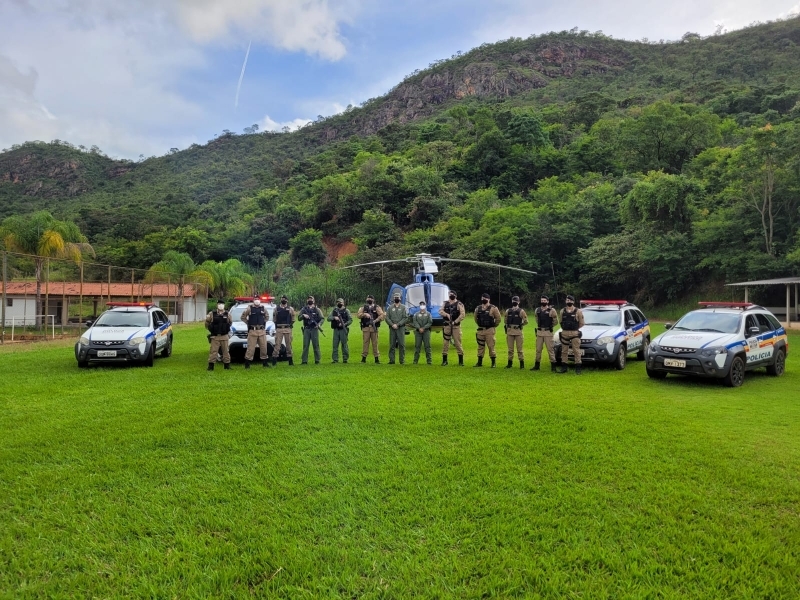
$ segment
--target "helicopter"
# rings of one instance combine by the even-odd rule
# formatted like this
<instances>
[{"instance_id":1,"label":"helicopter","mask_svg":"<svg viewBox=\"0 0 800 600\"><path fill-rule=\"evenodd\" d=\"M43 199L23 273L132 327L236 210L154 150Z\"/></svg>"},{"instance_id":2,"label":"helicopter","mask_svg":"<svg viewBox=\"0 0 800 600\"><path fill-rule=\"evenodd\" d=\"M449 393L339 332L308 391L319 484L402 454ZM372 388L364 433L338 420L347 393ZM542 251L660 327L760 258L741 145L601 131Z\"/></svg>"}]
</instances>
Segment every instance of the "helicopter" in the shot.
<instances>
[{"instance_id":1,"label":"helicopter","mask_svg":"<svg viewBox=\"0 0 800 600\"><path fill-rule=\"evenodd\" d=\"M419 304L424 301L433 320L433 330L441 331L444 321L440 311L448 298L450 289L446 284L434 281L434 275L440 271L437 263L446 262L463 263L500 269L505 269L534 275L538 274L533 271L486 262L463 259L457 259L435 256L425 253L421 253L410 257L365 263L342 267L346 269L402 262L418 264L412 271L415 280L404 287L394 282L390 288L386 299L385 308L389 307L395 293L400 293L402 302L406 307L410 317L419 311Z\"/></svg>"}]
</instances>

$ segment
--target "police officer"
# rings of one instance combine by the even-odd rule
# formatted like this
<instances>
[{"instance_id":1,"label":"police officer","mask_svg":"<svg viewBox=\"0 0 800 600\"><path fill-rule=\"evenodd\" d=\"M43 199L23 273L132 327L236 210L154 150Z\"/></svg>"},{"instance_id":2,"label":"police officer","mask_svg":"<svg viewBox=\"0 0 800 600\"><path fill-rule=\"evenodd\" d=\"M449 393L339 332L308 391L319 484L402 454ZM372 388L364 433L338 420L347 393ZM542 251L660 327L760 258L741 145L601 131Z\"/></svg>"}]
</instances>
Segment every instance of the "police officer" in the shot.
<instances>
[{"instance_id":1,"label":"police officer","mask_svg":"<svg viewBox=\"0 0 800 600\"><path fill-rule=\"evenodd\" d=\"M478 348L478 362L474 367L482 367L485 349L488 344L488 347L493 369L496 365L495 340L496 332L496 328L500 323L502 318L498 308L490 303L490 297L488 293L483 293L481 303L476 308L474 312L474 319L478 326L476 337Z\"/></svg>"},{"instance_id":2,"label":"police officer","mask_svg":"<svg viewBox=\"0 0 800 600\"><path fill-rule=\"evenodd\" d=\"M217 362L220 348L222 351L224 369L230 369L229 337L232 321L230 314L226 311L224 301L220 299L218 302L216 311L209 312L205 320L206 326L210 333L209 337L211 343L207 370L213 371L215 362Z\"/></svg>"},{"instance_id":3,"label":"police officer","mask_svg":"<svg viewBox=\"0 0 800 600\"><path fill-rule=\"evenodd\" d=\"M393 301L386 311L385 316L385 321L389 327L389 364L395 364L395 346L399 351L399 363L404 365L405 355L405 327L409 320L408 314L406 308L401 302L401 293L395 293L393 297Z\"/></svg>"},{"instance_id":4,"label":"police officer","mask_svg":"<svg viewBox=\"0 0 800 600\"><path fill-rule=\"evenodd\" d=\"M506 368L511 368L513 363L513 357L515 346L516 348L521 369L524 369L524 356L523 347L524 337L522 328L529 323L526 312L519 306L520 300L519 296L512 296L512 307L507 310L505 316L505 328L508 350L508 362Z\"/></svg>"},{"instance_id":5,"label":"police officer","mask_svg":"<svg viewBox=\"0 0 800 600\"><path fill-rule=\"evenodd\" d=\"M296 314L294 309L289 305L287 295L282 295L280 305L276 307L274 320L276 328L275 335L275 343L273 348L272 361L272 365L275 366L283 343L285 343L286 351L286 355L289 365L293 367L292 336L292 330Z\"/></svg>"},{"instance_id":6,"label":"police officer","mask_svg":"<svg viewBox=\"0 0 800 600\"><path fill-rule=\"evenodd\" d=\"M341 346L343 363L347 364L349 357L349 346L348 341L349 327L352 323L353 319L351 314L345 305L343 298L338 298L334 307L327 319L331 324L333 334L332 363L338 363L338 349L340 344Z\"/></svg>"},{"instance_id":7,"label":"police officer","mask_svg":"<svg viewBox=\"0 0 800 600\"><path fill-rule=\"evenodd\" d=\"M556 372L556 360L553 345L553 330L558 322L556 310L550 304L549 296L543 295L540 298L540 305L535 311L536 327L536 348L535 363L531 370L539 371L543 345L547 350L549 359L551 366L551 371Z\"/></svg>"},{"instance_id":8,"label":"police officer","mask_svg":"<svg viewBox=\"0 0 800 600\"><path fill-rule=\"evenodd\" d=\"M455 347L458 355L459 366L463 366L463 354L461 324L466 315L465 307L457 298L457 293L450 289L448 302L446 300L439 314L444 318L443 335L443 345L442 366L448 365L448 354L451 341Z\"/></svg>"},{"instance_id":9,"label":"police officer","mask_svg":"<svg viewBox=\"0 0 800 600\"><path fill-rule=\"evenodd\" d=\"M298 319L303 325L303 349L301 359L301 364L308 364L308 359L309 345L312 344L315 358L315 364L319 364L321 359L321 354L319 342L319 335L321 323L325 320L323 313L315 304L315 300L313 296L307 297L307 304L301 310Z\"/></svg>"},{"instance_id":10,"label":"police officer","mask_svg":"<svg viewBox=\"0 0 800 600\"><path fill-rule=\"evenodd\" d=\"M260 300L257 296L251 304L242 314L241 320L246 323L248 327L247 348L245 356L245 369L249 369L255 354L256 346L258 346L263 367L269 367L269 361L266 334L267 312L264 306L263 307Z\"/></svg>"},{"instance_id":11,"label":"police officer","mask_svg":"<svg viewBox=\"0 0 800 600\"><path fill-rule=\"evenodd\" d=\"M425 301L419 303L419 311L412 316L411 323L414 328L415 340L415 345L414 364L418 364L419 357L421 348L424 342L426 356L426 361L428 365L432 365L432 356L430 340L431 333L430 332L433 322L431 315L427 310Z\"/></svg>"},{"instance_id":12,"label":"police officer","mask_svg":"<svg viewBox=\"0 0 800 600\"><path fill-rule=\"evenodd\" d=\"M361 325L363 342L362 351L362 358L361 362L365 364L371 342L372 346L375 363L379 363L378 335L377 331L385 315L382 309L375 304L373 295L368 295L366 299L366 304L359 308L356 317L360 319Z\"/></svg>"},{"instance_id":13,"label":"police officer","mask_svg":"<svg viewBox=\"0 0 800 600\"><path fill-rule=\"evenodd\" d=\"M562 330L560 334L561 340L561 366L559 370L560 373L566 373L568 369L568 351L571 346L575 363L575 371L576 375L581 375L582 359L580 351L581 333L580 329L584 326L584 317L582 312L579 308L575 307L575 301L573 296L569 295L566 298L566 307L561 310L560 321Z\"/></svg>"}]
</instances>

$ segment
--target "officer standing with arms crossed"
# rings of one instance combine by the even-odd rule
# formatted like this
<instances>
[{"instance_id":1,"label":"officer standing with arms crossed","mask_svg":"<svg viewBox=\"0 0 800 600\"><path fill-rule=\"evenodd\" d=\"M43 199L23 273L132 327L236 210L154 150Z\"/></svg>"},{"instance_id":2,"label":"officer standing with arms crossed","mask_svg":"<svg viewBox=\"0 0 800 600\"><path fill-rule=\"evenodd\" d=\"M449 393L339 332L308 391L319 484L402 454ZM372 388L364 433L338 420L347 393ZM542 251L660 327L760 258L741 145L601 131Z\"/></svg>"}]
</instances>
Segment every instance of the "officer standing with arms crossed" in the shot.
<instances>
[{"instance_id":1,"label":"officer standing with arms crossed","mask_svg":"<svg viewBox=\"0 0 800 600\"><path fill-rule=\"evenodd\" d=\"M573 305L575 301L573 296L569 295L566 298L566 307L562 309L560 319L562 330L560 334L561 338L561 354L562 362L559 372L565 374L568 370L568 351L571 345L575 362L575 374L580 376L582 368L582 359L580 351L581 333L580 329L584 326L584 319L582 311Z\"/></svg>"},{"instance_id":2,"label":"officer standing with arms crossed","mask_svg":"<svg viewBox=\"0 0 800 600\"><path fill-rule=\"evenodd\" d=\"M352 316L346 307L342 298L338 298L336 306L331 312L327 319L331 324L333 334L332 363L338 363L338 350L341 344L343 363L347 364L349 357L349 346L348 341L349 327L353 321Z\"/></svg>"},{"instance_id":3,"label":"officer standing with arms crossed","mask_svg":"<svg viewBox=\"0 0 800 600\"><path fill-rule=\"evenodd\" d=\"M301 359L301 364L306 365L308 361L309 344L313 344L313 348L315 360L315 364L319 364L321 359L321 354L319 340L320 327L325 318L321 310L315 304L315 300L313 296L309 296L307 300L307 305L302 308L297 320L303 323L303 349Z\"/></svg>"},{"instance_id":4,"label":"officer standing with arms crossed","mask_svg":"<svg viewBox=\"0 0 800 600\"><path fill-rule=\"evenodd\" d=\"M282 295L280 304L275 310L275 317L274 321L276 326L275 341L272 358L272 365L276 366L278 357L282 345L285 341L286 353L289 365L293 367L292 336L292 330L295 318L295 311L288 303L288 296Z\"/></svg>"},{"instance_id":5,"label":"officer standing with arms crossed","mask_svg":"<svg viewBox=\"0 0 800 600\"><path fill-rule=\"evenodd\" d=\"M385 317L385 321L389 327L389 348L388 355L390 364L395 364L395 346L399 351L399 363L404 365L405 355L405 327L409 320L406 308L401 302L401 293L394 293L392 305L386 310Z\"/></svg>"},{"instance_id":6,"label":"officer standing with arms crossed","mask_svg":"<svg viewBox=\"0 0 800 600\"><path fill-rule=\"evenodd\" d=\"M535 311L535 317L537 326L536 333L536 346L535 363L531 370L537 371L540 370L540 364L543 346L546 347L551 366L551 371L556 372L556 360L553 345L553 330L558 322L557 314L554 308L550 304L549 296L542 295L540 299L540 305Z\"/></svg>"},{"instance_id":7,"label":"officer standing with arms crossed","mask_svg":"<svg viewBox=\"0 0 800 600\"><path fill-rule=\"evenodd\" d=\"M377 330L385 315L382 309L374 303L374 298L371 294L367 296L365 305L359 308L357 315L361 322L362 335L363 339L362 356L361 362L365 364L371 342L372 346L375 364L379 364L378 334Z\"/></svg>"},{"instance_id":8,"label":"officer standing with arms crossed","mask_svg":"<svg viewBox=\"0 0 800 600\"><path fill-rule=\"evenodd\" d=\"M482 296L481 304L477 306L474 312L474 319L478 326L476 337L478 348L478 362L474 367L482 367L485 350L488 344L492 367L494 369L496 365L495 340L496 334L496 328L500 323L502 318L498 308L490 303L490 297L488 293L484 293Z\"/></svg>"},{"instance_id":9,"label":"officer standing with arms crossed","mask_svg":"<svg viewBox=\"0 0 800 600\"><path fill-rule=\"evenodd\" d=\"M433 322L431 315L427 311L425 301L419 303L420 310L412 316L411 323L414 328L415 340L415 345L414 364L418 364L421 347L424 343L426 355L426 361L428 365L432 365L432 356L430 340L430 332Z\"/></svg>"},{"instance_id":10,"label":"officer standing with arms crossed","mask_svg":"<svg viewBox=\"0 0 800 600\"><path fill-rule=\"evenodd\" d=\"M210 343L211 343L207 370L214 371L214 366L218 359L219 350L222 350L224 369L230 369L229 338L229 334L232 322L231 316L225 309L224 301L221 298L218 302L216 311L209 312L205 320L206 326L210 333Z\"/></svg>"},{"instance_id":11,"label":"officer standing with arms crossed","mask_svg":"<svg viewBox=\"0 0 800 600\"><path fill-rule=\"evenodd\" d=\"M522 329L528 322L527 314L519 305L520 300L519 296L512 296L512 307L507 310L505 316L505 322L506 336L508 348L508 362L506 368L511 368L513 363L513 357L515 345L517 350L518 357L521 369L524 369L524 354L523 347L524 337Z\"/></svg>"},{"instance_id":12,"label":"officer standing with arms crossed","mask_svg":"<svg viewBox=\"0 0 800 600\"><path fill-rule=\"evenodd\" d=\"M256 346L258 346L262 364L265 368L269 366L269 361L266 334L267 311L261 304L260 298L256 297L253 302L242 314L241 320L246 323L248 327L247 348L245 356L245 369L249 369L255 354Z\"/></svg>"},{"instance_id":13,"label":"officer standing with arms crossed","mask_svg":"<svg viewBox=\"0 0 800 600\"><path fill-rule=\"evenodd\" d=\"M465 307L461 302L457 300L457 294L452 290L449 291L449 300L444 303L440 313L444 320L443 333L443 347L442 366L448 366L448 354L451 341L455 347L458 355L458 365L463 367L463 354L461 324L466 315Z\"/></svg>"}]
</instances>

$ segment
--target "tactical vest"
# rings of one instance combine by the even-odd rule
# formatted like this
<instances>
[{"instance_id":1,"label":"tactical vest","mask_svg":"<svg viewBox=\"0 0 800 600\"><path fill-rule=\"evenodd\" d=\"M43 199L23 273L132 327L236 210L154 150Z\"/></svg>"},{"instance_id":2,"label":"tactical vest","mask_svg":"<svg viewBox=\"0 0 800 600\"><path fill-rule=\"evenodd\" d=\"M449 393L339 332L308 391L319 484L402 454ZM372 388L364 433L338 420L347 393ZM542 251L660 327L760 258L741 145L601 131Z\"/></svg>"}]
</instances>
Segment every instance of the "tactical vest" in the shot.
<instances>
[{"instance_id":1,"label":"tactical vest","mask_svg":"<svg viewBox=\"0 0 800 600\"><path fill-rule=\"evenodd\" d=\"M580 327L578 319L578 311L577 309L570 313L563 309L562 312L561 326L564 331L578 331Z\"/></svg>"},{"instance_id":2,"label":"tactical vest","mask_svg":"<svg viewBox=\"0 0 800 600\"><path fill-rule=\"evenodd\" d=\"M512 326L522 326L521 309L518 307L514 308L508 309L506 320L507 325Z\"/></svg>"},{"instance_id":3,"label":"tactical vest","mask_svg":"<svg viewBox=\"0 0 800 600\"><path fill-rule=\"evenodd\" d=\"M333 316L339 316L339 322L331 321L331 328L335 330L340 330L345 328L345 324L347 320L347 309L343 308L339 310L338 308L334 310Z\"/></svg>"},{"instance_id":4,"label":"tactical vest","mask_svg":"<svg viewBox=\"0 0 800 600\"><path fill-rule=\"evenodd\" d=\"M450 319L450 323L454 323L461 315L461 312L458 306L458 301L452 302L446 301L443 307L444 312L449 315Z\"/></svg>"},{"instance_id":5,"label":"tactical vest","mask_svg":"<svg viewBox=\"0 0 800 600\"><path fill-rule=\"evenodd\" d=\"M266 324L266 309L262 306L250 306L250 313L248 317L248 326L251 327L259 326L264 327Z\"/></svg>"},{"instance_id":6,"label":"tactical vest","mask_svg":"<svg viewBox=\"0 0 800 600\"><path fill-rule=\"evenodd\" d=\"M477 316L478 326L484 328L491 328L496 326L494 318L491 314L492 308L494 308L492 304L487 304L485 309L481 306L478 310Z\"/></svg>"},{"instance_id":7,"label":"tactical vest","mask_svg":"<svg viewBox=\"0 0 800 600\"><path fill-rule=\"evenodd\" d=\"M301 314L309 315L307 316L309 317L306 321L306 325L316 324L318 325L320 320L318 311L317 311L316 307L306 305L301 310Z\"/></svg>"},{"instance_id":8,"label":"tactical vest","mask_svg":"<svg viewBox=\"0 0 800 600\"><path fill-rule=\"evenodd\" d=\"M220 315L216 310L213 314L213 318L209 328L211 335L215 336L222 335L228 335L230 331L230 324L228 320L228 312L226 311Z\"/></svg>"},{"instance_id":9,"label":"tactical vest","mask_svg":"<svg viewBox=\"0 0 800 600\"><path fill-rule=\"evenodd\" d=\"M275 310L275 325L292 325L292 319L290 309L287 307L278 306Z\"/></svg>"},{"instance_id":10,"label":"tactical vest","mask_svg":"<svg viewBox=\"0 0 800 600\"><path fill-rule=\"evenodd\" d=\"M551 309L547 308L548 309L536 308L536 316L538 327L542 329L548 329L552 330L554 326L554 320L551 314Z\"/></svg>"},{"instance_id":11,"label":"tactical vest","mask_svg":"<svg viewBox=\"0 0 800 600\"><path fill-rule=\"evenodd\" d=\"M361 327L366 328L370 326L371 321L377 320L378 316L377 307L374 303L373 305L364 305L363 310L364 315L361 319ZM381 323L375 322L375 327L378 328ZM367 314L372 315L367 317Z\"/></svg>"}]
</instances>

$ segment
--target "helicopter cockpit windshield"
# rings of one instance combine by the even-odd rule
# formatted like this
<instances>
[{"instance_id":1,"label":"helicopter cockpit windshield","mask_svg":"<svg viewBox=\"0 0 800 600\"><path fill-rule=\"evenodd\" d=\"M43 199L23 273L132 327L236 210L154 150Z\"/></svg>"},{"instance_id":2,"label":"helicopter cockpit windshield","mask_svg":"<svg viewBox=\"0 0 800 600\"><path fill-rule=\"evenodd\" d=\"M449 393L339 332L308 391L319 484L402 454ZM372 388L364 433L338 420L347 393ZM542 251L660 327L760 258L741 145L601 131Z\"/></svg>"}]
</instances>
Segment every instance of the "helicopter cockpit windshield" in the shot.
<instances>
[{"instance_id":1,"label":"helicopter cockpit windshield","mask_svg":"<svg viewBox=\"0 0 800 600\"><path fill-rule=\"evenodd\" d=\"M430 289L430 302L432 307L436 307L443 306L448 299L449 286L437 283L432 283Z\"/></svg>"},{"instance_id":2,"label":"helicopter cockpit windshield","mask_svg":"<svg viewBox=\"0 0 800 600\"><path fill-rule=\"evenodd\" d=\"M406 307L418 307L420 302L424 302L425 300L424 288L423 284L412 284L406 287Z\"/></svg>"}]
</instances>

